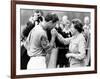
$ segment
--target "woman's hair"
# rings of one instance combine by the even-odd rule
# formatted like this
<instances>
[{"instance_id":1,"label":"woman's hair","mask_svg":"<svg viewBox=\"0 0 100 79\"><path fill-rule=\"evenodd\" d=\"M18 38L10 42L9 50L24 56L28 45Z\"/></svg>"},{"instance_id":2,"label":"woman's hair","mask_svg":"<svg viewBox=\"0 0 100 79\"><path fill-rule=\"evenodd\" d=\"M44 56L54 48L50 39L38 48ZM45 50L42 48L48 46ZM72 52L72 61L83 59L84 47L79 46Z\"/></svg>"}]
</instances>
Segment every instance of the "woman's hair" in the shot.
<instances>
[{"instance_id":1,"label":"woman's hair","mask_svg":"<svg viewBox=\"0 0 100 79\"><path fill-rule=\"evenodd\" d=\"M83 29L83 25L80 19L73 19L72 22L74 24L74 28L80 33L84 31Z\"/></svg>"},{"instance_id":2,"label":"woman's hair","mask_svg":"<svg viewBox=\"0 0 100 79\"><path fill-rule=\"evenodd\" d=\"M43 16L43 12L40 10L37 9L32 12L36 13L40 13L42 15L40 16L39 14L37 21L39 25L40 20L41 21L43 21L43 17L41 16ZM34 18L34 15L33 16Z\"/></svg>"}]
</instances>

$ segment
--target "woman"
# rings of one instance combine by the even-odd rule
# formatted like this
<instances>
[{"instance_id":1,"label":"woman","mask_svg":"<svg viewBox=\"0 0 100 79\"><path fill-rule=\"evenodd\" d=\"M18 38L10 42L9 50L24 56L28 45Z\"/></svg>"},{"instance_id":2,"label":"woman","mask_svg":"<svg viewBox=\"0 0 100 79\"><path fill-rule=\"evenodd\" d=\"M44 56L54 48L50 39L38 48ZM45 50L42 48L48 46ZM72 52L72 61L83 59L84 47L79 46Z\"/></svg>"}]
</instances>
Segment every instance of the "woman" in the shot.
<instances>
[{"instance_id":1,"label":"woman","mask_svg":"<svg viewBox=\"0 0 100 79\"><path fill-rule=\"evenodd\" d=\"M90 37L91 39L90 35L91 37L90 28L91 30L90 24L90 20L89 16L85 16L84 19L84 27L83 25L84 32L83 32L85 39L87 43L86 49L87 47L86 52L87 55L86 62L87 60L86 65L89 66L91 65L90 60L91 62L91 58L90 47Z\"/></svg>"},{"instance_id":2,"label":"woman","mask_svg":"<svg viewBox=\"0 0 100 79\"><path fill-rule=\"evenodd\" d=\"M30 17L28 22L27 22L26 26L22 31L22 38L23 36L22 41L23 41L27 38L31 30L37 25L39 25L39 22L40 24L43 20L43 12L40 10L34 10L34 14Z\"/></svg>"},{"instance_id":3,"label":"woman","mask_svg":"<svg viewBox=\"0 0 100 79\"><path fill-rule=\"evenodd\" d=\"M58 32L57 35L58 39L63 43L66 45L69 44L69 53L66 54L66 57L69 58L70 66L71 67L81 67L85 66L85 62L86 54L85 46L86 44L85 39L82 33L83 31L83 26L80 20L78 19L74 19L72 20L71 29L72 37L70 38L63 38L62 35L61 36Z\"/></svg>"},{"instance_id":4,"label":"woman","mask_svg":"<svg viewBox=\"0 0 100 79\"><path fill-rule=\"evenodd\" d=\"M56 44L57 49L58 48L57 62L57 67L61 68L65 67L69 67L69 61L67 57L66 59L66 55L65 57L66 53L68 53L69 51L68 47L69 49L69 44L67 45L65 45L58 40L58 38L56 38L55 42ZM62 17L62 21L60 23L59 21L58 27L55 28L59 34L60 33L64 38L70 38L72 36L70 31L69 30L69 26L70 28L69 23L68 17L69 16L65 15ZM62 29L62 27L63 27L63 28Z\"/></svg>"}]
</instances>

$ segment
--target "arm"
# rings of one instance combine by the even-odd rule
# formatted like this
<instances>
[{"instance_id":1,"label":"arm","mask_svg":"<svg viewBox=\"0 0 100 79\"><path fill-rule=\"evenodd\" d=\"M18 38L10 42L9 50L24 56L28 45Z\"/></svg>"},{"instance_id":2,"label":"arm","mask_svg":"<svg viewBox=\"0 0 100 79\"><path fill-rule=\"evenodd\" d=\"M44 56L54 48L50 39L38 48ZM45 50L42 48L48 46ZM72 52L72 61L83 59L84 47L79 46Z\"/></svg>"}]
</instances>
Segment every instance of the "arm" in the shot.
<instances>
[{"instance_id":1,"label":"arm","mask_svg":"<svg viewBox=\"0 0 100 79\"><path fill-rule=\"evenodd\" d=\"M60 34L58 32L57 36L60 41L61 42L65 44L66 45L70 43L71 38L65 38Z\"/></svg>"}]
</instances>

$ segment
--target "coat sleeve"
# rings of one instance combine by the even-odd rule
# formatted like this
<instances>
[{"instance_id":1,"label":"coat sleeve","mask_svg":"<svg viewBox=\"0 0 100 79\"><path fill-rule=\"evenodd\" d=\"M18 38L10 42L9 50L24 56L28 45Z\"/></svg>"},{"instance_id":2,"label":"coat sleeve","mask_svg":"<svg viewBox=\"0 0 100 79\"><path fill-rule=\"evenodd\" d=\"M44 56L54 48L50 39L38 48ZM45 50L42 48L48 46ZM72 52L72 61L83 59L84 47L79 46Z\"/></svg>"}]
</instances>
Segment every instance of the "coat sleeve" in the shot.
<instances>
[{"instance_id":1,"label":"coat sleeve","mask_svg":"<svg viewBox=\"0 0 100 79\"><path fill-rule=\"evenodd\" d=\"M58 34L58 38L60 42L61 42L65 45L69 44L71 39L72 38L65 38L60 34Z\"/></svg>"}]
</instances>

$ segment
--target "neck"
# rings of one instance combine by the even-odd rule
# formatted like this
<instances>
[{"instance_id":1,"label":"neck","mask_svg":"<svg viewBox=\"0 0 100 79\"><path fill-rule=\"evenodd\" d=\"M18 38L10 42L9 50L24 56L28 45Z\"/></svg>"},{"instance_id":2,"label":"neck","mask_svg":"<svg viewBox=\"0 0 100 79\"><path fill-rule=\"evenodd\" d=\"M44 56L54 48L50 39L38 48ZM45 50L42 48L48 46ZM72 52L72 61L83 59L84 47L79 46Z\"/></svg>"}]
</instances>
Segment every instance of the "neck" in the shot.
<instances>
[{"instance_id":1,"label":"neck","mask_svg":"<svg viewBox=\"0 0 100 79\"><path fill-rule=\"evenodd\" d=\"M46 24L45 22L42 22L41 25L44 30L46 30L47 29Z\"/></svg>"}]
</instances>

